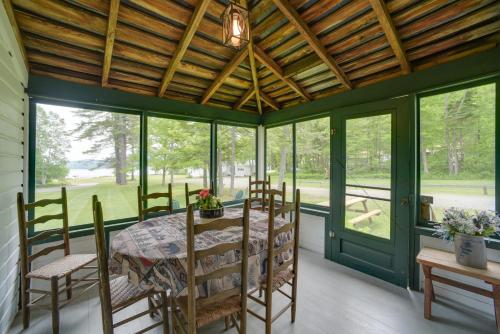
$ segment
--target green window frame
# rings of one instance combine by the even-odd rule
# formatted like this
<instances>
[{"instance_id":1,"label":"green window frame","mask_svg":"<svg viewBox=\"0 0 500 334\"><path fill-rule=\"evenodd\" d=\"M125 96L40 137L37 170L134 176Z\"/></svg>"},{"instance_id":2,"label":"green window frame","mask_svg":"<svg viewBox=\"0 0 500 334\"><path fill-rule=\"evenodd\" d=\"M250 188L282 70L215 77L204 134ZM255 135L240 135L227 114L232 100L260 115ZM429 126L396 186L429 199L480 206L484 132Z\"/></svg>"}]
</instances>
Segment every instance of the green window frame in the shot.
<instances>
[{"instance_id":1,"label":"green window frame","mask_svg":"<svg viewBox=\"0 0 500 334\"><path fill-rule=\"evenodd\" d=\"M36 110L37 104L43 104L67 107L89 109L99 111L118 113L136 115L140 117L139 144L140 151L139 160L139 184L147 194L148 183L147 178L147 155L148 137L147 128L148 120L152 117L159 117L167 119L198 122L210 124L210 142L206 145L210 152L210 166L209 181L217 185L216 178L217 162L214 156L217 146L217 125L219 124L250 128L254 129L255 133L255 149L256 173L258 174L259 170L258 151L258 135L257 131L258 125L244 124L239 124L235 122L225 121L217 121L213 119L200 118L182 115L174 115L170 113L153 112L146 110L133 110L121 108L83 103L57 100L55 99L31 97L29 104L29 114L28 155L29 162L28 179L28 201L31 202L35 201L35 174L36 128L37 123ZM109 238L109 232L119 230L127 227L137 222L137 216L108 220L105 221L106 232L106 237ZM74 225L69 227L71 238L89 235L93 235L93 224ZM235 201L225 202L226 206L241 204L245 199ZM30 237L36 234L34 228L30 228L27 233ZM33 219L35 211L31 210L28 213L28 218ZM58 240L60 238L53 238L42 241L45 242L50 242ZM185 208L174 210L174 212L184 212Z\"/></svg>"}]
</instances>

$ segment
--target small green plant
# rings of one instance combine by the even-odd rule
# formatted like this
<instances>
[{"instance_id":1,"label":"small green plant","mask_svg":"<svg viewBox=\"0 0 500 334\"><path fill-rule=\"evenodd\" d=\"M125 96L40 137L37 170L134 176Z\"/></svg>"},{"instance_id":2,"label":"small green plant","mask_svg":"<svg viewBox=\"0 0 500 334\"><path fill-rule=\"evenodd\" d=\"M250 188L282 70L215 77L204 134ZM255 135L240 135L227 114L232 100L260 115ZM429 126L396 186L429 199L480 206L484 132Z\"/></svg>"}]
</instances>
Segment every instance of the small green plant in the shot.
<instances>
[{"instance_id":1,"label":"small green plant","mask_svg":"<svg viewBox=\"0 0 500 334\"><path fill-rule=\"evenodd\" d=\"M453 240L455 234L460 233L472 236L477 236L488 237L500 232L500 218L494 211L476 211L474 214L470 213L463 209L451 208L444 211L443 221L435 226L436 230L434 234L445 240Z\"/></svg>"},{"instance_id":2,"label":"small green plant","mask_svg":"<svg viewBox=\"0 0 500 334\"><path fill-rule=\"evenodd\" d=\"M210 193L209 189L202 189L197 196L197 201L196 206L201 209L206 210L222 208L223 207L221 201L217 197Z\"/></svg>"}]
</instances>

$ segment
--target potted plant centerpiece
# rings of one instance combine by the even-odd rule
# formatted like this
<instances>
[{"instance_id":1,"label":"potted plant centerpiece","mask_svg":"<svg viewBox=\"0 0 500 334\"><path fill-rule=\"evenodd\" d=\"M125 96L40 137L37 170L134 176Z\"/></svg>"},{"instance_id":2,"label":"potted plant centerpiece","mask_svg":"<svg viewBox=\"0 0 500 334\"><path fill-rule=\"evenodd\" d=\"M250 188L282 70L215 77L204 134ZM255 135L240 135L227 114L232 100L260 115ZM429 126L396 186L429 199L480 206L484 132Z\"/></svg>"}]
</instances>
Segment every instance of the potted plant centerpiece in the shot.
<instances>
[{"instance_id":1,"label":"potted plant centerpiece","mask_svg":"<svg viewBox=\"0 0 500 334\"><path fill-rule=\"evenodd\" d=\"M473 214L461 209L451 208L445 210L442 222L437 225L435 234L446 240L454 241L455 253L457 262L463 265L481 269L485 269L487 265L486 247L484 238L500 232L500 217L491 211L477 211Z\"/></svg>"},{"instance_id":2,"label":"potted plant centerpiece","mask_svg":"<svg viewBox=\"0 0 500 334\"><path fill-rule=\"evenodd\" d=\"M217 197L210 193L209 189L204 189L199 192L197 199L197 206L199 209L200 217L206 219L221 218L224 214L224 208L221 202Z\"/></svg>"}]
</instances>

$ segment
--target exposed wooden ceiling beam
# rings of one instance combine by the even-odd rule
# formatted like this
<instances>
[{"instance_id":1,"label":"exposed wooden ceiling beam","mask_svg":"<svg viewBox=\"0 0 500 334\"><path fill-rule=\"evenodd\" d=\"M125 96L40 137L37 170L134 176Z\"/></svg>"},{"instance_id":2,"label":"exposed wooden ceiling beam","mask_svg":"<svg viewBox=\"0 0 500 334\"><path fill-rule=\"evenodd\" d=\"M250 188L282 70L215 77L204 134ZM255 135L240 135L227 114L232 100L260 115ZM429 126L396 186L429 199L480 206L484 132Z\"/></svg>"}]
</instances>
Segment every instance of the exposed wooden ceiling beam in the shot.
<instances>
[{"instance_id":1,"label":"exposed wooden ceiling beam","mask_svg":"<svg viewBox=\"0 0 500 334\"><path fill-rule=\"evenodd\" d=\"M271 72L281 80L283 81L293 90L299 95L303 97L307 101L312 100L308 93L299 86L296 82L289 78L285 77L282 68L269 56L255 44L254 49L255 53L255 57L263 64L268 67Z\"/></svg>"},{"instance_id":2,"label":"exposed wooden ceiling beam","mask_svg":"<svg viewBox=\"0 0 500 334\"><path fill-rule=\"evenodd\" d=\"M108 18L108 22L105 49L102 75L101 84L103 87L107 85L110 71L113 51L116 29L117 20L120 2L120 0L111 0Z\"/></svg>"},{"instance_id":3,"label":"exposed wooden ceiling beam","mask_svg":"<svg viewBox=\"0 0 500 334\"><path fill-rule=\"evenodd\" d=\"M249 58L250 65L251 69L252 79L254 87L259 114L262 114L262 107L260 97L260 92L258 82L257 70L257 66L255 61L254 48L254 44L252 38L251 27L250 22L248 17L247 20L247 24L249 31L250 40L248 44ZM247 0L242 0L242 6L248 9Z\"/></svg>"},{"instance_id":4,"label":"exposed wooden ceiling beam","mask_svg":"<svg viewBox=\"0 0 500 334\"><path fill-rule=\"evenodd\" d=\"M3 0L4 6L11 25L14 32L15 36L17 42L27 70L29 71L29 62L27 56L26 50L23 42L21 33L18 25L15 16L11 0Z\"/></svg>"},{"instance_id":5,"label":"exposed wooden ceiling beam","mask_svg":"<svg viewBox=\"0 0 500 334\"><path fill-rule=\"evenodd\" d=\"M234 106L234 109L239 109L249 101L251 97L255 95L255 90L253 86L251 86L240 99Z\"/></svg>"},{"instance_id":6,"label":"exposed wooden ceiling beam","mask_svg":"<svg viewBox=\"0 0 500 334\"><path fill-rule=\"evenodd\" d=\"M158 96L163 96L167 88L173 77L176 70L188 47L201 21L202 20L210 2L210 0L200 0L197 4L188 24L181 39L178 44L166 70L159 89Z\"/></svg>"},{"instance_id":7,"label":"exposed wooden ceiling beam","mask_svg":"<svg viewBox=\"0 0 500 334\"><path fill-rule=\"evenodd\" d=\"M240 64L247 56L249 51L248 48L244 48L237 53L234 57L224 68L219 74L216 79L212 83L212 84L206 91L201 100L201 104L205 104L223 83L226 79Z\"/></svg>"},{"instance_id":8,"label":"exposed wooden ceiling beam","mask_svg":"<svg viewBox=\"0 0 500 334\"><path fill-rule=\"evenodd\" d=\"M280 108L279 104L277 102L262 91L260 93L260 97L262 100L263 101L271 107L276 110L279 110Z\"/></svg>"},{"instance_id":9,"label":"exposed wooden ceiling beam","mask_svg":"<svg viewBox=\"0 0 500 334\"><path fill-rule=\"evenodd\" d=\"M297 30L305 39L318 56L330 69L342 84L352 90L352 84L348 78L332 57L321 43L315 34L311 30L307 24L297 12L290 2L286 0L273 0L274 3L290 22L294 25Z\"/></svg>"},{"instance_id":10,"label":"exposed wooden ceiling beam","mask_svg":"<svg viewBox=\"0 0 500 334\"><path fill-rule=\"evenodd\" d=\"M384 1L382 0L370 0L371 5L385 34L388 41L399 62L402 69L405 74L410 73L411 71L411 66L398 33L392 20L390 14Z\"/></svg>"}]
</instances>

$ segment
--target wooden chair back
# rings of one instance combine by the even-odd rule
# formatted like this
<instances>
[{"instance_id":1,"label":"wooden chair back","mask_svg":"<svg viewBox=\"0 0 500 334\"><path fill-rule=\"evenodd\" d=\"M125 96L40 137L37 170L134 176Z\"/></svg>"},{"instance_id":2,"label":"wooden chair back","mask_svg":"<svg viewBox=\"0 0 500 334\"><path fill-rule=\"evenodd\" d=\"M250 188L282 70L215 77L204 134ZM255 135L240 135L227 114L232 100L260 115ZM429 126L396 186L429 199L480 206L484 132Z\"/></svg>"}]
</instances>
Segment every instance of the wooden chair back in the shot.
<instances>
[{"instance_id":1,"label":"wooden chair back","mask_svg":"<svg viewBox=\"0 0 500 334\"><path fill-rule=\"evenodd\" d=\"M224 218L217 219L208 223L194 225L194 210L193 205L189 205L187 213L187 252L188 274L188 333L196 333L196 312L197 306L202 307L221 301L233 296L240 296L241 300L240 328L246 328L248 277L248 254L249 232L249 201L245 200L242 217L232 219ZM242 227L242 240L237 242L219 244L210 248L201 250L195 250L195 236L207 231L220 231L230 227ZM232 265L225 266L212 272L201 275L197 275L195 271L196 263L208 257L222 255L231 250L239 250L241 255L241 261ZM208 297L196 298L196 287L210 280L218 279L222 279L227 276L240 273L241 282L241 286L221 291Z\"/></svg>"},{"instance_id":2,"label":"wooden chair back","mask_svg":"<svg viewBox=\"0 0 500 334\"><path fill-rule=\"evenodd\" d=\"M97 252L99 283L99 292L100 296L103 330L104 333L112 333L113 331L112 306L107 255L106 248L103 215L101 202L98 201L97 195L93 195L92 199L93 215L95 235L95 240Z\"/></svg>"},{"instance_id":3,"label":"wooden chair back","mask_svg":"<svg viewBox=\"0 0 500 334\"><path fill-rule=\"evenodd\" d=\"M56 250L63 250L65 256L70 254L69 241L69 230L66 187L61 187L61 197L56 199L44 199L30 203L25 203L23 193L19 192L17 195L17 202L18 220L20 244L21 272L24 277L28 272L30 263L39 257L47 255ZM26 220L26 211L41 207L45 207L49 205L61 205L61 212L57 214L53 214L40 216L31 220ZM33 254L28 254L28 249L37 242L47 239L54 236L62 236L62 241L54 245L46 247ZM38 233L31 237L28 237L28 228L39 226L53 220L62 220L62 226L58 228L47 229Z\"/></svg>"},{"instance_id":4,"label":"wooden chair back","mask_svg":"<svg viewBox=\"0 0 500 334\"><path fill-rule=\"evenodd\" d=\"M268 192L269 196L274 196L274 211L276 215L280 214L282 218L285 218L285 214L286 214L285 210L286 204L286 182L283 182L282 185L281 189L270 189ZM280 205L276 205L276 197L279 196L280 198L281 203Z\"/></svg>"},{"instance_id":5,"label":"wooden chair back","mask_svg":"<svg viewBox=\"0 0 500 334\"><path fill-rule=\"evenodd\" d=\"M293 219L278 228L275 228L275 208L274 204L275 199L273 194L271 194L270 201L268 225L268 246L267 250L268 256L266 272L266 283L267 287L272 287L273 283L273 279L278 273L287 270L291 265L294 274L297 275L298 263L299 235L300 219L300 189L296 190L295 202L285 204L283 207L283 212L293 214ZM275 267L274 260L277 257L290 252L292 248L292 257L284 260L279 266ZM276 238L281 234L291 232L291 239L282 238L288 240L287 242L281 244L276 242ZM272 288L267 288L266 293L272 294Z\"/></svg>"},{"instance_id":6,"label":"wooden chair back","mask_svg":"<svg viewBox=\"0 0 500 334\"><path fill-rule=\"evenodd\" d=\"M191 196L197 195L204 189L202 188L191 190L189 190L189 184L187 183L185 183L185 193L186 209L190 204L191 203L190 200ZM213 184L211 181L209 190L210 194L214 194L213 189L214 189Z\"/></svg>"},{"instance_id":7,"label":"wooden chair back","mask_svg":"<svg viewBox=\"0 0 500 334\"><path fill-rule=\"evenodd\" d=\"M160 192L143 195L142 188L141 186L138 186L138 190L137 194L138 200L138 214L139 212L138 218L139 222L143 221L146 215L150 213L157 212L166 212L170 214L173 212L173 199L172 186L169 182L167 192ZM152 206L144 209L144 202L149 199L157 199L160 198L166 198L166 205L162 205Z\"/></svg>"},{"instance_id":8,"label":"wooden chair back","mask_svg":"<svg viewBox=\"0 0 500 334\"><path fill-rule=\"evenodd\" d=\"M252 180L252 176L249 176L249 199L250 209L252 209L252 203L256 202L260 203L260 209L264 212L268 200L267 196L270 190L271 180L269 175L267 180Z\"/></svg>"}]
</instances>

